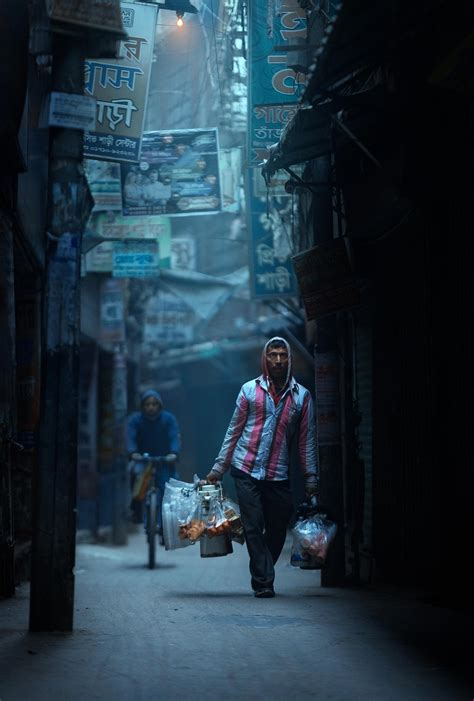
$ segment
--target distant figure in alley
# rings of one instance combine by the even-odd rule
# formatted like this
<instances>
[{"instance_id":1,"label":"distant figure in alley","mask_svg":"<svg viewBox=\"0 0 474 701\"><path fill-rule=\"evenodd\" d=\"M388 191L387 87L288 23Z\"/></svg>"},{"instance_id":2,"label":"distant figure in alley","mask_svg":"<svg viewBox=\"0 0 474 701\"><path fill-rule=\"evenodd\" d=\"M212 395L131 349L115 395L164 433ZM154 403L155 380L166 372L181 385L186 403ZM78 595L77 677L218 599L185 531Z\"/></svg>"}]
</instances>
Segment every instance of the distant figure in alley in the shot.
<instances>
[{"instance_id":1,"label":"distant figure in alley","mask_svg":"<svg viewBox=\"0 0 474 701\"><path fill-rule=\"evenodd\" d=\"M127 450L131 463L131 485L132 493L135 481L143 471L145 466L144 453L157 457L166 457L166 462L160 466L157 476L159 493L159 502L158 525L160 536L160 541L163 545L163 541L161 517L161 506L166 482L172 477L177 477L176 462L180 453L181 443L178 423L175 416L170 412L164 409L161 396L157 391L150 389L143 393L141 399L141 411L132 414L128 421L127 430ZM142 522L142 502L132 498L131 506L133 521Z\"/></svg>"}]
</instances>

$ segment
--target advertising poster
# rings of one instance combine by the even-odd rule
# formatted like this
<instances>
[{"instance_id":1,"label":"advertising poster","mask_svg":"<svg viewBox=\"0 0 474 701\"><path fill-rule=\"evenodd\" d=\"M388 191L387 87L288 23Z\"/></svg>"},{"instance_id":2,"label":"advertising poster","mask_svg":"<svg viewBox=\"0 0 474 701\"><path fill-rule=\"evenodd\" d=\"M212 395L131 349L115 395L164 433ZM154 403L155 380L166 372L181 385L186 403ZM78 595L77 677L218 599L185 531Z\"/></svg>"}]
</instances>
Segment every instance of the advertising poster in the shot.
<instances>
[{"instance_id":1,"label":"advertising poster","mask_svg":"<svg viewBox=\"0 0 474 701\"><path fill-rule=\"evenodd\" d=\"M115 162L105 161L90 159L84 159L85 171L88 183L94 202L93 213L104 211L118 211L121 213L122 206L120 172L120 165Z\"/></svg>"},{"instance_id":2,"label":"advertising poster","mask_svg":"<svg viewBox=\"0 0 474 701\"><path fill-rule=\"evenodd\" d=\"M221 192L217 128L207 129L179 130L146 132L143 137L141 159L138 165L121 164L123 215L128 216L144 216L165 214L169 216L184 216L216 213L221 211Z\"/></svg>"},{"instance_id":3,"label":"advertising poster","mask_svg":"<svg viewBox=\"0 0 474 701\"><path fill-rule=\"evenodd\" d=\"M129 36L120 42L119 59L104 59L88 58L85 63L85 94L94 97L97 102L97 113L96 130L84 132L84 156L97 159L131 162L139 161L153 52L157 12L157 5L121 2L123 27Z\"/></svg>"}]
</instances>

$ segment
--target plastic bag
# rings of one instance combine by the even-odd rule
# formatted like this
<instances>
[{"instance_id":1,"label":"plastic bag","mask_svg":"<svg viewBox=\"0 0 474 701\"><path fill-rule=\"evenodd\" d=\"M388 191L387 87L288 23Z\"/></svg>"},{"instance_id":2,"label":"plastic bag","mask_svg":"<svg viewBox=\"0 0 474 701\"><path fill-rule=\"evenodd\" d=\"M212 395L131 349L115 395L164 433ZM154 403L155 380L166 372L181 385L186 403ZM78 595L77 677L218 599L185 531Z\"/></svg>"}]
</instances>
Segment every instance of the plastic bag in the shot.
<instances>
[{"instance_id":1,"label":"plastic bag","mask_svg":"<svg viewBox=\"0 0 474 701\"><path fill-rule=\"evenodd\" d=\"M209 500L208 506L205 510L203 507L203 516L205 516L205 531L208 537L212 537L229 533L231 528L229 520L226 518L221 500L216 497Z\"/></svg>"},{"instance_id":2,"label":"plastic bag","mask_svg":"<svg viewBox=\"0 0 474 701\"><path fill-rule=\"evenodd\" d=\"M240 510L237 504L229 498L225 497L222 502L225 517L226 517L230 524L230 534L232 540L241 544L244 544L245 540L244 532L240 516Z\"/></svg>"},{"instance_id":3,"label":"plastic bag","mask_svg":"<svg viewBox=\"0 0 474 701\"><path fill-rule=\"evenodd\" d=\"M291 553L290 564L305 569L319 569L323 567L326 561L330 547L335 537L337 530L337 525L324 514L320 513L316 513L305 519L298 520L292 530L293 540Z\"/></svg>"},{"instance_id":4,"label":"plastic bag","mask_svg":"<svg viewBox=\"0 0 474 701\"><path fill-rule=\"evenodd\" d=\"M162 512L163 534L166 550L170 550L188 546L194 544L195 540L191 539L183 529L191 520L198 504L198 499L195 484L183 482L172 478L166 483L162 505Z\"/></svg>"}]
</instances>

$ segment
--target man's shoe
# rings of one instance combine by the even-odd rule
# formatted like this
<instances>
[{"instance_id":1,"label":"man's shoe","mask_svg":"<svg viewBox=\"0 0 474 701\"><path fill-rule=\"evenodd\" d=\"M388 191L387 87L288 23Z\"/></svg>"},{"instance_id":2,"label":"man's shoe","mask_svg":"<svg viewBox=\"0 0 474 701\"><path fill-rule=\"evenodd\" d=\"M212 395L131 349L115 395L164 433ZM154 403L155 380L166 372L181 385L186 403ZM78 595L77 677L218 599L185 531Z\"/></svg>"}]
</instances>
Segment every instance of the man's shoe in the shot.
<instances>
[{"instance_id":1,"label":"man's shoe","mask_svg":"<svg viewBox=\"0 0 474 701\"><path fill-rule=\"evenodd\" d=\"M275 596L275 592L273 588L261 588L263 589L259 589L255 590L254 595L257 598L272 598Z\"/></svg>"}]
</instances>

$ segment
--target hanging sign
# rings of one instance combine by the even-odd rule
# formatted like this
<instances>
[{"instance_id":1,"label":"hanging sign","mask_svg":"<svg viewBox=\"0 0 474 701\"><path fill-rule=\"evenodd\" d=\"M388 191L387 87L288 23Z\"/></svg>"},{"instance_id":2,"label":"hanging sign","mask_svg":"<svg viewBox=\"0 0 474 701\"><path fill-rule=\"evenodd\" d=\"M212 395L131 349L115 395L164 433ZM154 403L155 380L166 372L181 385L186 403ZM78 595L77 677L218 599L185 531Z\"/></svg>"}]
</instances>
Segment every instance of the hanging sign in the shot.
<instances>
[{"instance_id":1,"label":"hanging sign","mask_svg":"<svg viewBox=\"0 0 474 701\"><path fill-rule=\"evenodd\" d=\"M351 260L351 254L347 237L341 237L336 239L332 239L300 253L293 257L293 264L305 310L307 319L312 320L347 309L360 303L360 284L354 275Z\"/></svg>"},{"instance_id":2,"label":"hanging sign","mask_svg":"<svg viewBox=\"0 0 474 701\"><path fill-rule=\"evenodd\" d=\"M249 164L256 166L268 157L268 147L278 141L285 126L298 109L297 101L305 83L305 75L296 72L287 65L287 53L283 51L275 51L275 45L293 44L305 38L307 33L306 11L301 8L297 0L282 0L279 12L269 19L269 12L265 3L249 3L249 12Z\"/></svg>"},{"instance_id":3,"label":"hanging sign","mask_svg":"<svg viewBox=\"0 0 474 701\"><path fill-rule=\"evenodd\" d=\"M148 277L157 277L159 274L160 263L158 242L150 240L134 241L125 242L127 241L114 242L113 246L112 263L113 267L112 272L113 277L143 278Z\"/></svg>"},{"instance_id":4,"label":"hanging sign","mask_svg":"<svg viewBox=\"0 0 474 701\"><path fill-rule=\"evenodd\" d=\"M95 129L96 119L96 104L94 99L83 95L59 92L52 92L50 96L50 105L48 122L49 126L82 130L91 129Z\"/></svg>"},{"instance_id":5,"label":"hanging sign","mask_svg":"<svg viewBox=\"0 0 474 701\"><path fill-rule=\"evenodd\" d=\"M251 244L249 248L252 286L252 294L254 298L294 297L297 293L297 288L292 266L290 242L292 219L294 215L292 198L286 197L272 197L267 210L266 199L250 197L251 209L249 213ZM249 176L251 183L248 188L251 192L254 187L254 179L262 177L259 171L251 170Z\"/></svg>"},{"instance_id":6,"label":"hanging sign","mask_svg":"<svg viewBox=\"0 0 474 701\"><path fill-rule=\"evenodd\" d=\"M124 303L123 281L109 278L103 281L100 292L100 336L101 342L106 344L123 342L125 338Z\"/></svg>"},{"instance_id":7,"label":"hanging sign","mask_svg":"<svg viewBox=\"0 0 474 701\"><path fill-rule=\"evenodd\" d=\"M157 12L157 5L122 2L122 23L128 34L128 38L120 41L119 59L87 59L85 63L85 94L97 98L97 123L94 131L86 131L84 137L84 155L93 158L118 161L137 162L140 157L141 145L153 53Z\"/></svg>"},{"instance_id":8,"label":"hanging sign","mask_svg":"<svg viewBox=\"0 0 474 701\"><path fill-rule=\"evenodd\" d=\"M122 24L122 20L119 0L46 0L46 11L51 19L58 22L63 22L67 24L79 25L104 31L123 32Z\"/></svg>"},{"instance_id":9,"label":"hanging sign","mask_svg":"<svg viewBox=\"0 0 474 701\"><path fill-rule=\"evenodd\" d=\"M217 129L199 129L146 132L144 135L140 163L136 165L121 164L123 212L124 216L143 216L165 214L169 216L184 216L216 213L221 211L221 187L220 180L218 139Z\"/></svg>"}]
</instances>

